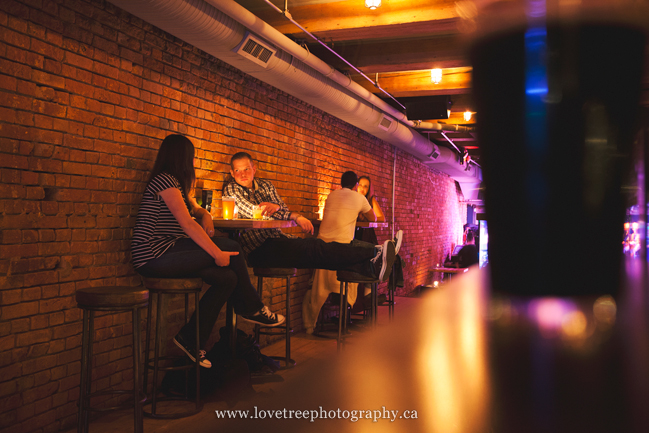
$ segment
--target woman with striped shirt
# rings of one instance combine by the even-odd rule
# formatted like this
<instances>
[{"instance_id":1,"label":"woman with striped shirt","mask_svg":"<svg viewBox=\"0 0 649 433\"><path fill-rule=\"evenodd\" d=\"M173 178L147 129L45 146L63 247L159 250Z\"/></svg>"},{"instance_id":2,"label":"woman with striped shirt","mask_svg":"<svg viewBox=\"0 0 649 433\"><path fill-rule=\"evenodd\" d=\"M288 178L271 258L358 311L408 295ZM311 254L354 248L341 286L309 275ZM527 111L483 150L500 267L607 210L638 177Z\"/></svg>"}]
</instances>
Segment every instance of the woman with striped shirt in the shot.
<instances>
[{"instance_id":1,"label":"woman with striped shirt","mask_svg":"<svg viewBox=\"0 0 649 433\"><path fill-rule=\"evenodd\" d=\"M137 272L146 277L167 278L201 277L210 286L201 299L199 307L200 316L199 327L201 349L210 335L222 307L228 300L232 300L235 311L241 318L253 323L269 326L281 325L285 319L282 315L272 313L261 301L250 280L246 263L238 243L223 237L215 237L211 215L197 204L190 193L195 180L194 161L194 146L187 137L180 135L169 135L162 142L139 208L131 245L133 263ZM174 343L194 361L195 324L195 314L174 338ZM200 350L200 365L207 368L211 367L210 361L205 358L205 350Z\"/></svg>"}]
</instances>

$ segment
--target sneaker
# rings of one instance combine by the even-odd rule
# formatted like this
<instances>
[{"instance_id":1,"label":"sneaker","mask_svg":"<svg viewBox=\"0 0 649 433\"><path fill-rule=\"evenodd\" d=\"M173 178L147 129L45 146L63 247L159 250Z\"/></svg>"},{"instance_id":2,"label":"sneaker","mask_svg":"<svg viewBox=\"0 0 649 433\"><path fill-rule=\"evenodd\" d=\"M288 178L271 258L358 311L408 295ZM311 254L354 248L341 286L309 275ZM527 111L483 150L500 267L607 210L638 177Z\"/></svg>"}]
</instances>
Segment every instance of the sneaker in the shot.
<instances>
[{"instance_id":1,"label":"sneaker","mask_svg":"<svg viewBox=\"0 0 649 433\"><path fill-rule=\"evenodd\" d=\"M252 315L242 315L240 316L242 319L252 323L258 324L263 326L272 327L278 326L284 323L285 319L284 315L272 313L267 306L265 306L256 313Z\"/></svg>"},{"instance_id":2,"label":"sneaker","mask_svg":"<svg viewBox=\"0 0 649 433\"><path fill-rule=\"evenodd\" d=\"M374 264L375 268L375 273L379 281L386 281L390 274L396 257L395 250L395 243L391 240L386 240L381 248L377 250L377 255L371 260Z\"/></svg>"},{"instance_id":3,"label":"sneaker","mask_svg":"<svg viewBox=\"0 0 649 433\"><path fill-rule=\"evenodd\" d=\"M196 359L194 355L195 351L192 346L188 345L180 333L174 337L173 342L195 363ZM206 368L211 368L212 364L206 357L206 350L199 350L199 366Z\"/></svg>"},{"instance_id":4,"label":"sneaker","mask_svg":"<svg viewBox=\"0 0 649 433\"><path fill-rule=\"evenodd\" d=\"M403 232L402 230L398 230L393 241L395 244L395 255L398 254L401 247L402 242L403 238Z\"/></svg>"}]
</instances>

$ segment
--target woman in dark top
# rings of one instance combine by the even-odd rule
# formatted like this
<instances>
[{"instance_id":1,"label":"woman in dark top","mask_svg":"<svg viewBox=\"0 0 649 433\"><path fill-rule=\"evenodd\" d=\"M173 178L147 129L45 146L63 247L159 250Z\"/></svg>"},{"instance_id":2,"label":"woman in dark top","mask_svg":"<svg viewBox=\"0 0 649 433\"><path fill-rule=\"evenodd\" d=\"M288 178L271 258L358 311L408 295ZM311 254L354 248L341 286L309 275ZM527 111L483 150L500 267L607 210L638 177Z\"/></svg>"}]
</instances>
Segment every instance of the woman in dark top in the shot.
<instances>
[{"instance_id":1,"label":"woman in dark top","mask_svg":"<svg viewBox=\"0 0 649 433\"><path fill-rule=\"evenodd\" d=\"M370 178L367 176L359 176L358 183L357 192L366 197L376 216L376 222L385 222L385 217L379 204L374 196ZM377 245L378 243L377 237L373 228L365 228L357 227L355 233L354 239L361 240ZM366 221L363 215L359 214L358 221Z\"/></svg>"},{"instance_id":2,"label":"woman in dark top","mask_svg":"<svg viewBox=\"0 0 649 433\"><path fill-rule=\"evenodd\" d=\"M357 192L366 197L376 216L376 222L385 222L385 217L380 206L375 198L371 184L371 179L367 176L359 176L358 181ZM363 241L377 245L378 241L374 228L370 228L356 227L354 235L354 239ZM359 284L357 288L357 295L361 302L356 302L352 311L355 313L363 310L365 302L364 297L370 295L370 289L369 285L363 284ZM361 214L359 214L358 221L367 221L367 219Z\"/></svg>"},{"instance_id":3,"label":"woman in dark top","mask_svg":"<svg viewBox=\"0 0 649 433\"><path fill-rule=\"evenodd\" d=\"M238 243L223 237L215 237L211 214L197 204L191 193L195 179L194 162L194 146L187 137L180 135L169 135L162 142L139 208L131 245L133 263L137 272L146 277L173 278L200 277L210 286L202 297L199 305L200 319L199 324L200 344L202 348L210 335L223 305L231 298L236 313L245 320L262 325L276 326L285 322L282 315L272 313L264 306L250 280L246 263ZM193 360L196 324L194 315L174 338L174 343ZM208 368L212 365L205 357L205 351L201 350L200 366Z\"/></svg>"}]
</instances>

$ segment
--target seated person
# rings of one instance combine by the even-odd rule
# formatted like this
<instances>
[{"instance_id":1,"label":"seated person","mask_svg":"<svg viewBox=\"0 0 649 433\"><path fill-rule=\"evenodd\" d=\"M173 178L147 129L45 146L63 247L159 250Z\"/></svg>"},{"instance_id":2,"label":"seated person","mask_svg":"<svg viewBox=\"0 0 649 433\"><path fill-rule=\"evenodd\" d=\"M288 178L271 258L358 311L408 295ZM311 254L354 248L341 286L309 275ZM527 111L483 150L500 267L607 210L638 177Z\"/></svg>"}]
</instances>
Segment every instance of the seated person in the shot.
<instances>
[{"instance_id":1,"label":"seated person","mask_svg":"<svg viewBox=\"0 0 649 433\"><path fill-rule=\"evenodd\" d=\"M465 268L471 266L479 262L478 251L475 245L474 231L468 229L466 237L466 244L462 248L458 254L459 258L459 268Z\"/></svg>"},{"instance_id":2,"label":"seated person","mask_svg":"<svg viewBox=\"0 0 649 433\"><path fill-rule=\"evenodd\" d=\"M395 257L395 244L392 240L386 241L381 247L362 242L348 243L328 242L315 238L299 238L285 234L279 229L248 230L242 234L240 241L244 252L247 256L248 264L253 267L346 270L383 281L389 277ZM234 197L241 218L252 218L253 206L258 205L262 207L264 216L282 220L293 220L306 232L313 234L313 224L300 214L290 211L277 192L274 186L270 181L255 178L256 170L252 157L247 152L239 152L231 157L231 179L224 185L223 194Z\"/></svg>"},{"instance_id":3,"label":"seated person","mask_svg":"<svg viewBox=\"0 0 649 433\"><path fill-rule=\"evenodd\" d=\"M250 280L249 273L238 243L227 238L214 236L214 229L211 215L204 209L198 206L191 193L195 179L194 162L194 146L187 137L174 134L166 137L162 142L140 204L131 242L132 259L135 270L144 277L163 278L200 278L210 286L201 298L199 305L200 318L199 325L200 349L208 340L223 305L229 300L233 301L235 313L245 320L258 324L269 326L281 325L285 320L284 316L272 313L264 306ZM196 323L195 312L188 323L182 327L174 339L174 343L195 363ZM200 363L201 367L210 368L212 363L205 357L205 350L200 350ZM191 214L199 220L200 224L193 219Z\"/></svg>"},{"instance_id":4,"label":"seated person","mask_svg":"<svg viewBox=\"0 0 649 433\"><path fill-rule=\"evenodd\" d=\"M372 208L364 196L358 194L353 190L357 184L357 175L351 171L346 171L341 178L342 189L331 191L325 203L323 219L319 231L318 238L326 242L333 242L350 243L353 239L356 220L360 212L367 221L375 221L376 217ZM336 276L336 271L321 269L317 269L314 274L313 287L305 293L303 301L303 320L307 334L312 334L319 312L330 293L340 293L340 284ZM353 306L356 299L356 284L350 283L348 287L348 303Z\"/></svg>"}]
</instances>

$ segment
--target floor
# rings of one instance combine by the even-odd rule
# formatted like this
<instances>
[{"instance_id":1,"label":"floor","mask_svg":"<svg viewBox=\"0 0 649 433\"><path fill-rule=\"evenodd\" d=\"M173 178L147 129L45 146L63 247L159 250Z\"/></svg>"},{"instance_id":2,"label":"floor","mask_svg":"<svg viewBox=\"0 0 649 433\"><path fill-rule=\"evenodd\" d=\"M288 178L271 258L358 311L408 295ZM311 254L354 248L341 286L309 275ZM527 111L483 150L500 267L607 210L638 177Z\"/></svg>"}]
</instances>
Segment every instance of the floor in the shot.
<instances>
[{"instance_id":1,"label":"floor","mask_svg":"<svg viewBox=\"0 0 649 433\"><path fill-rule=\"evenodd\" d=\"M339 359L342 355L338 354L336 340L310 335L301 332L293 335L291 341L292 357L298 364L293 368L280 370L273 375L253 376L252 381L253 392L248 389L246 395L239 395L235 401L226 402L219 398L211 396L204 399L204 406L201 412L192 416L175 420L144 419L144 433L181 432L216 432L249 431L265 426L267 431L318 431L322 429L329 430L326 423L315 423L293 420L289 424L273 422L259 424L239 419L220 420L217 411L234 410L257 412L257 419L264 407L283 407L277 401L286 401L282 395L294 389L304 392L305 378L310 378L332 361ZM105 414L90 423L90 433L118 433L134 431L132 413L127 410ZM346 347L353 347L356 341L366 340L370 334L377 334L389 330L393 322L389 319L388 307L380 306L377 325L374 331L368 324L360 322L352 326ZM406 317L419 303L419 298L397 297L393 320ZM261 349L262 353L269 356L275 355L284 356L284 342L281 340ZM286 414L268 413L264 416L277 418L277 416L287 418ZM180 404L166 402L174 406L166 406L171 410L177 409ZM318 390L307 387L307 394ZM75 427L65 433L71 433L76 431ZM292 427L287 429L281 425ZM293 407L300 410L304 408Z\"/></svg>"}]
</instances>

